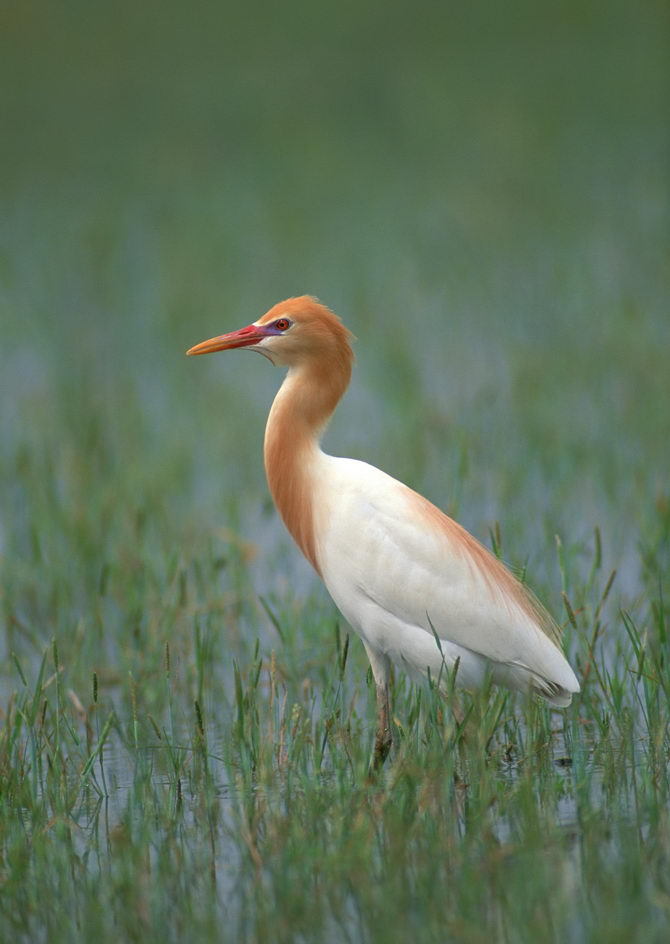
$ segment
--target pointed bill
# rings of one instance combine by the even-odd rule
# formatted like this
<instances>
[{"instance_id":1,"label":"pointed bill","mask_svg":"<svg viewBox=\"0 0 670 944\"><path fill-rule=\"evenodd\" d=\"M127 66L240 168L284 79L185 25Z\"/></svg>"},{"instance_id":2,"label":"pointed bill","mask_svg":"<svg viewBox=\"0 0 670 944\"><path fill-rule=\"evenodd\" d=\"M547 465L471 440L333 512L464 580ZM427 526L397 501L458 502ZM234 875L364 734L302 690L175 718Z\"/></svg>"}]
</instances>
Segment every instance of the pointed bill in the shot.
<instances>
[{"instance_id":1,"label":"pointed bill","mask_svg":"<svg viewBox=\"0 0 670 944\"><path fill-rule=\"evenodd\" d=\"M252 324L238 330L206 340L190 348L185 354L190 355L198 355L220 351L245 347L257 344L269 334L263 326Z\"/></svg>"}]
</instances>

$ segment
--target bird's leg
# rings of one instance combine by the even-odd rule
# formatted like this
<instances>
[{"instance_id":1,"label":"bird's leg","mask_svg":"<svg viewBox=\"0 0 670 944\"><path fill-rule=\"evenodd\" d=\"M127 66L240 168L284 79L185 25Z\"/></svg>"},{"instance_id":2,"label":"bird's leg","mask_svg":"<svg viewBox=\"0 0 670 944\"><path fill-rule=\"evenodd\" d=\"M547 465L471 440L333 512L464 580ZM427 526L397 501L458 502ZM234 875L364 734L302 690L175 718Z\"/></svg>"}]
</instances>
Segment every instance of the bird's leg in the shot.
<instances>
[{"instance_id":1,"label":"bird's leg","mask_svg":"<svg viewBox=\"0 0 670 944\"><path fill-rule=\"evenodd\" d=\"M392 739L390 713L390 698L388 680L383 683L376 683L377 712L377 727L372 765L374 770L378 770L384 763L392 745Z\"/></svg>"},{"instance_id":2,"label":"bird's leg","mask_svg":"<svg viewBox=\"0 0 670 944\"><path fill-rule=\"evenodd\" d=\"M393 744L391 725L391 717L389 683L390 662L387 656L371 648L364 642L369 659L376 686L377 714L377 725L374 750L372 761L372 771L380 770Z\"/></svg>"}]
</instances>

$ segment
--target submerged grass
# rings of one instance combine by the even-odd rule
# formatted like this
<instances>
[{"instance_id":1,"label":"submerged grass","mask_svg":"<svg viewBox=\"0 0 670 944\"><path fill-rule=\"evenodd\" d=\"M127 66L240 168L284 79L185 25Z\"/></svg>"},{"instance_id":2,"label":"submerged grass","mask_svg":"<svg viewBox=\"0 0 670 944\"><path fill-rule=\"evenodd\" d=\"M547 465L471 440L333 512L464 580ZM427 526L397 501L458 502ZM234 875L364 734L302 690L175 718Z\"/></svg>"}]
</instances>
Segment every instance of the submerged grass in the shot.
<instances>
[{"instance_id":1,"label":"submerged grass","mask_svg":"<svg viewBox=\"0 0 670 944\"><path fill-rule=\"evenodd\" d=\"M18 771L30 769L26 785L8 783L7 799L21 804L24 827L5 848L5 901L13 901L6 928L31 938L43 927L48 938L73 932L72 916L87 934L166 935L170 939L228 925L231 937L291 939L302 932L308 939L341 925L345 937L400 940L414 930L432 938L462 932L472 938L493 933L506 924L530 934L549 928L558 935L595 926L649 935L664 928L663 902L667 893L667 772L642 767L643 754L629 754L630 730L605 739L574 724L570 755L553 756L551 722L536 710L522 727L515 716L503 720L504 739L492 750L499 710L480 706L478 735L461 743L439 707L417 705L405 725L399 755L382 784L366 782L367 744L334 716L318 721L304 702L258 703L253 679L240 686L238 709L223 754L207 751L207 735L197 722L176 742L167 730L136 743L111 720L129 771L127 784L115 785L113 802L105 785L105 753L84 749L69 721L63 740L57 714L44 709L33 727L10 716L16 753L9 758ZM110 826L109 803L117 807ZM634 785L636 811L629 809ZM620 896L629 901L621 915Z\"/></svg>"},{"instance_id":2,"label":"submerged grass","mask_svg":"<svg viewBox=\"0 0 670 944\"><path fill-rule=\"evenodd\" d=\"M409 19L403 4L370 2L330 11L288 2L276 22L255 6L122 4L17 5L5 16L0 66L3 145L0 228L0 712L0 939L19 941L473 941L666 941L670 924L669 665L670 467L667 277L666 23L661 5L561 3L549 10L520 0L496 13L489 4L427 7ZM559 617L583 693L563 712L493 690L475 695L393 680L395 750L379 777L369 778L375 696L364 654L281 530L268 501L260 459L263 419L279 377L260 361L187 362L182 351L200 338L250 322L280 297L314 291L343 315L360 340L355 380L330 433L333 451L368 459L426 493L509 561Z\"/></svg>"},{"instance_id":3,"label":"submerged grass","mask_svg":"<svg viewBox=\"0 0 670 944\"><path fill-rule=\"evenodd\" d=\"M322 637L321 656L292 678L281 651L256 643L225 686L212 675L206 647L194 645L195 674L176 662L168 641L154 677L137 682L132 675L104 688L94 675L86 692L72 688L76 674L61 660L56 643L48 647L36 673L14 658L16 693L9 698L0 743L2 787L2 920L5 936L18 940L134 939L311 940L502 939L663 940L668 921L669 771L670 742L666 626L663 618L640 631L637 614L623 615L627 632L608 659L601 637L578 626L588 621L584 609L574 617L573 651L584 683L583 695L562 713L495 691L444 698L433 685L417 688L397 677L393 689L396 751L381 776L369 778L373 692L358 692L355 682L366 675L363 660L339 627ZM456 721L450 706L455 698L465 722Z\"/></svg>"}]
</instances>

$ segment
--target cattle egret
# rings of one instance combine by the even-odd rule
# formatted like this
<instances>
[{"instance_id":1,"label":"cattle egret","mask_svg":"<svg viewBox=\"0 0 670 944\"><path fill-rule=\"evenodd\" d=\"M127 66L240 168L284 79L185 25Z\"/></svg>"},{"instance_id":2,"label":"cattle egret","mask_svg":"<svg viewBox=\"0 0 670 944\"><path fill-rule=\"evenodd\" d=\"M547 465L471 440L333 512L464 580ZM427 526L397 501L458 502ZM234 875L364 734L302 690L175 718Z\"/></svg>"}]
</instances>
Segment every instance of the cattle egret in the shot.
<instances>
[{"instance_id":1,"label":"cattle egret","mask_svg":"<svg viewBox=\"0 0 670 944\"><path fill-rule=\"evenodd\" d=\"M288 531L325 584L341 613L361 638L370 661L377 693L377 727L373 760L375 768L383 763L392 744L389 685L391 663L415 676L445 677L445 670L456 670L456 682L467 688L480 687L487 678L514 690L536 692L556 707L566 707L580 686L560 647L561 629L535 598L503 564L461 526L412 489L365 462L327 455L320 447L321 436L349 382L353 358L350 333L336 315L310 295L279 302L254 324L200 343L186 352L190 355L240 348L256 351L288 371L270 411L265 432L264 461L270 492Z\"/></svg>"}]
</instances>

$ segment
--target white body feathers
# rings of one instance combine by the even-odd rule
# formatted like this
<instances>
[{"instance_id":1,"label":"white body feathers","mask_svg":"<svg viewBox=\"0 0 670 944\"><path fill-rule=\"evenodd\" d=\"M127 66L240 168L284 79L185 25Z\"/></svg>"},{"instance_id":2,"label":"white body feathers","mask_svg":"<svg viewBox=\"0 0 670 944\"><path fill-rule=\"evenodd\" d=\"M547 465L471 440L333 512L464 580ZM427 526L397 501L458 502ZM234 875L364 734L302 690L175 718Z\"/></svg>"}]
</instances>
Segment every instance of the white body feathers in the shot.
<instances>
[{"instance_id":1,"label":"white body feathers","mask_svg":"<svg viewBox=\"0 0 670 944\"><path fill-rule=\"evenodd\" d=\"M435 679L444 668L451 670L458 659L457 682L466 687L479 687L490 672L493 681L518 690L535 690L557 706L566 706L580 685L562 653L515 597L489 579L459 537L460 528L452 534L416 511L421 498L401 483L366 463L319 454L313 467L318 511L315 518L317 556L324 581L339 609L364 642L373 662L383 663L384 657L414 675L431 672Z\"/></svg>"}]
</instances>

